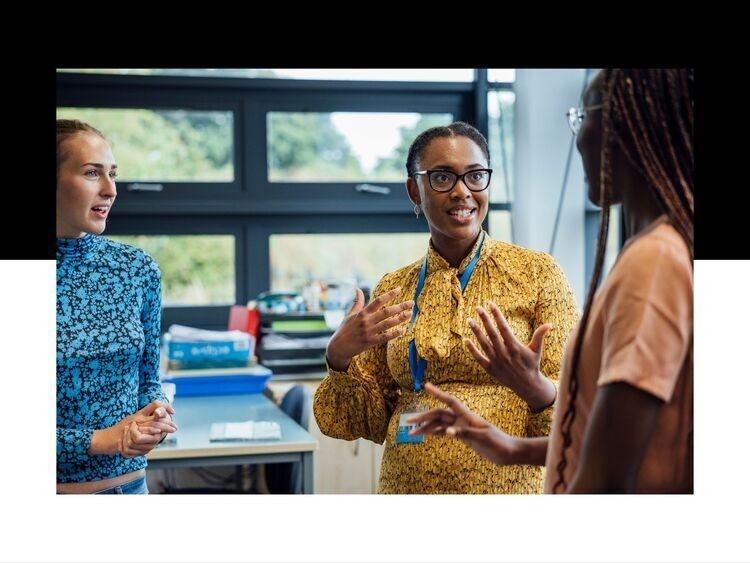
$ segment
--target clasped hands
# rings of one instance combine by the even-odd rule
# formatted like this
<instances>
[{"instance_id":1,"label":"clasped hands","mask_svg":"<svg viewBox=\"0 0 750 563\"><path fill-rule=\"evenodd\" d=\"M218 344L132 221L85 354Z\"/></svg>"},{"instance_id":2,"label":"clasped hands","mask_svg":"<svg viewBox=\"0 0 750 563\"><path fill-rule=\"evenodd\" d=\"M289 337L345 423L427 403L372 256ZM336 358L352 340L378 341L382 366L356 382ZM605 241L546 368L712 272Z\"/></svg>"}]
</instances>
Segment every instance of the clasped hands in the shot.
<instances>
[{"instance_id":1,"label":"clasped hands","mask_svg":"<svg viewBox=\"0 0 750 563\"><path fill-rule=\"evenodd\" d=\"M177 431L177 427L173 420L171 415L175 414L175 410L170 404L159 401L152 401L148 405L128 416L112 426L94 432L89 449L90 455L114 455L119 454L124 457L129 458L145 455L151 451L167 434Z\"/></svg>"},{"instance_id":2,"label":"clasped hands","mask_svg":"<svg viewBox=\"0 0 750 563\"><path fill-rule=\"evenodd\" d=\"M150 404L120 422L122 429L118 447L119 453L125 457L135 457L147 454L170 433L174 432L178 429L171 416L176 412L170 404L152 400Z\"/></svg>"}]
</instances>

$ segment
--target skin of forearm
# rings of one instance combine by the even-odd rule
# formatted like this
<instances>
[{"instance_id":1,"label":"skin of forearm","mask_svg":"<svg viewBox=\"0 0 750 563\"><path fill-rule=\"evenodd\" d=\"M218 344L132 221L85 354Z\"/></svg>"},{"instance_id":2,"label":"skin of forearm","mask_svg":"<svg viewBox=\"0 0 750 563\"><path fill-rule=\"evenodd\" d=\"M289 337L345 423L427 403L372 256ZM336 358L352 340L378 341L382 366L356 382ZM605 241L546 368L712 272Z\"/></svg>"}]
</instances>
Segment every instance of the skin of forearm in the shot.
<instances>
[{"instance_id":1,"label":"skin of forearm","mask_svg":"<svg viewBox=\"0 0 750 563\"><path fill-rule=\"evenodd\" d=\"M663 402L657 398L625 383L612 383L601 388L597 393L586 430L578 467L566 492L574 493L630 493L636 490L638 473L662 406Z\"/></svg>"},{"instance_id":2,"label":"skin of forearm","mask_svg":"<svg viewBox=\"0 0 750 563\"><path fill-rule=\"evenodd\" d=\"M546 460L549 438L546 436L542 437L524 438L515 437L513 441L511 459L512 457L512 464L544 466Z\"/></svg>"},{"instance_id":3,"label":"skin of forearm","mask_svg":"<svg viewBox=\"0 0 750 563\"><path fill-rule=\"evenodd\" d=\"M539 372L537 377L532 386L518 394L527 402L532 412L539 412L550 406L555 400L557 392L554 383L543 374Z\"/></svg>"},{"instance_id":4,"label":"skin of forearm","mask_svg":"<svg viewBox=\"0 0 750 563\"><path fill-rule=\"evenodd\" d=\"M88 452L89 455L113 455L118 452L118 443L116 439L114 439L112 428L107 428L105 429L94 430Z\"/></svg>"},{"instance_id":5,"label":"skin of forearm","mask_svg":"<svg viewBox=\"0 0 750 563\"><path fill-rule=\"evenodd\" d=\"M339 358L334 355L331 355L330 352L326 355L329 367L336 371L347 371L352 359L353 358Z\"/></svg>"}]
</instances>

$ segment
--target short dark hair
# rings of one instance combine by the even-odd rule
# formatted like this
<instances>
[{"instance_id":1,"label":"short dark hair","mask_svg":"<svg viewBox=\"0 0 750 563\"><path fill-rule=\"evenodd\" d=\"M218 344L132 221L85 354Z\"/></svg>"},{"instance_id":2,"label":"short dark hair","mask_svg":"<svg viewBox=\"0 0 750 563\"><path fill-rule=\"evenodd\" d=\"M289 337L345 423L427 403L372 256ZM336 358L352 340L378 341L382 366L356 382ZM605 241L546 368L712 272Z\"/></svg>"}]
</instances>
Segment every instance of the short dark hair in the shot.
<instances>
[{"instance_id":1,"label":"short dark hair","mask_svg":"<svg viewBox=\"0 0 750 563\"><path fill-rule=\"evenodd\" d=\"M437 138L461 136L469 138L477 144L485 156L489 166L490 160L490 155L487 140L476 128L465 122L458 121L445 126L440 126L429 128L416 137L409 148L406 164L407 173L408 177L412 177L417 170L417 161L422 157L424 150L432 140Z\"/></svg>"}]
</instances>

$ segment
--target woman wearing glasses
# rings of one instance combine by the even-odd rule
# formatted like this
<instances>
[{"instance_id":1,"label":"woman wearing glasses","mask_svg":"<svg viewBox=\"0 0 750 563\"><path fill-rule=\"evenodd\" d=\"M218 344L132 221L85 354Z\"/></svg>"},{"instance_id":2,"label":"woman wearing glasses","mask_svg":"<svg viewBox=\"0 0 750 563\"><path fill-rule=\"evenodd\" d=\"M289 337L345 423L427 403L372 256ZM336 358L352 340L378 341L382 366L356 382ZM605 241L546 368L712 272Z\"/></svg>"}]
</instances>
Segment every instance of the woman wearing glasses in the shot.
<instances>
[{"instance_id":1,"label":"woman wearing glasses","mask_svg":"<svg viewBox=\"0 0 750 563\"><path fill-rule=\"evenodd\" d=\"M581 323L566 352L557 410L549 438L521 438L513 436L454 393L428 386L428 392L447 406L414 417L413 422L425 424L413 433L455 436L500 466L522 463L547 466L545 492L608 492L693 493L693 121L694 77L691 69L614 69L600 72L584 92L584 108L568 112L589 185L589 199L603 207L595 269ZM600 289L595 293L601 275L610 203L621 203L629 238Z\"/></svg>"},{"instance_id":2,"label":"woman wearing glasses","mask_svg":"<svg viewBox=\"0 0 750 563\"><path fill-rule=\"evenodd\" d=\"M330 342L327 351L328 375L315 394L314 413L323 434L346 440L362 438L385 444L378 491L382 493L536 493L542 490L542 468L518 465L499 468L471 451L466 445L449 439L425 440L408 435L407 417L440 404L423 390L428 380L448 389L482 416L510 434L524 438L548 435L563 347L578 317L574 296L562 270L549 255L490 239L481 226L488 212L489 152L486 140L473 126L459 122L429 129L413 140L407 159L407 188L417 218L423 213L432 236L424 258L382 277L366 307L361 290L350 312ZM509 342L503 362L476 361L477 350L487 345L479 324L494 322L502 326Z\"/></svg>"}]
</instances>

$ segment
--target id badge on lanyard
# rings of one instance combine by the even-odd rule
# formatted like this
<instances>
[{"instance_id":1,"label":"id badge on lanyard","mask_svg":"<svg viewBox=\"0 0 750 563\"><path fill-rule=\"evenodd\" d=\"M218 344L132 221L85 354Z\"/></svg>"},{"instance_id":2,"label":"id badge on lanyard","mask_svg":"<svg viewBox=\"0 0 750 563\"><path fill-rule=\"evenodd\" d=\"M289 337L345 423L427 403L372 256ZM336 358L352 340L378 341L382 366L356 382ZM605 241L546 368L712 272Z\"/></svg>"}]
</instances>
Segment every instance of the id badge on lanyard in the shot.
<instances>
[{"instance_id":1,"label":"id badge on lanyard","mask_svg":"<svg viewBox=\"0 0 750 563\"><path fill-rule=\"evenodd\" d=\"M426 366L426 360L418 357L414 340L409 343L409 362L413 380L415 396L414 401L406 408L407 412L401 414L399 418L399 423L396 435L396 444L410 443L411 444L420 443L424 441L424 434L410 436L409 432L417 426L407 422L408 419L427 410L427 404L419 400L422 389L422 383Z\"/></svg>"},{"instance_id":2,"label":"id badge on lanyard","mask_svg":"<svg viewBox=\"0 0 750 563\"><path fill-rule=\"evenodd\" d=\"M414 339L409 342L409 365L412 376L415 396L414 402L405 409L409 412L402 413L399 418L399 422L396 434L396 444L416 444L424 442L424 434L409 437L409 433L416 425L408 423L408 419L427 410L427 405L418 398L422 391L422 386L427 363L425 359L419 357ZM461 290L463 292L472 274L478 260L484 237L484 233L482 230L481 239L473 257L461 276L460 280ZM420 273L415 293L411 324L413 325L419 312L417 300L423 288L426 276L427 264L427 257L425 257Z\"/></svg>"}]
</instances>

